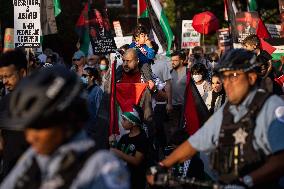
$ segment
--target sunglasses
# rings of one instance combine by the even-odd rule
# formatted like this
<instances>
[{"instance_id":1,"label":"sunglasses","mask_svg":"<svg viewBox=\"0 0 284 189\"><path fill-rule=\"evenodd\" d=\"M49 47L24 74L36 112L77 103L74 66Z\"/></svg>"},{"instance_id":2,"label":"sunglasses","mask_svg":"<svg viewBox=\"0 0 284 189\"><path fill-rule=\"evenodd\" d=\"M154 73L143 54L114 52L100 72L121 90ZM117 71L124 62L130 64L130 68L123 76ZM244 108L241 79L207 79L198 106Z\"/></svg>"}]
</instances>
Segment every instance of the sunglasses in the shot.
<instances>
[{"instance_id":1,"label":"sunglasses","mask_svg":"<svg viewBox=\"0 0 284 189\"><path fill-rule=\"evenodd\" d=\"M80 61L80 59L74 59L76 58L72 59L74 61Z\"/></svg>"}]
</instances>

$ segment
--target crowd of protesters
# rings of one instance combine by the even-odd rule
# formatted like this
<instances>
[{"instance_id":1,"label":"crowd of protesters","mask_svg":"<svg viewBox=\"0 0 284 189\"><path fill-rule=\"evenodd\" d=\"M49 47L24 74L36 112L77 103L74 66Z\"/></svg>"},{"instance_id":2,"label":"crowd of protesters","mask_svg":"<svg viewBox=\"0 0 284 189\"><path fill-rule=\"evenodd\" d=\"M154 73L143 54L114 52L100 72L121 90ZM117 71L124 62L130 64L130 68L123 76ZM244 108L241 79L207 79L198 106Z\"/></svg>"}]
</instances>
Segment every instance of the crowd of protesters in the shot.
<instances>
[{"instance_id":1,"label":"crowd of protesters","mask_svg":"<svg viewBox=\"0 0 284 189\"><path fill-rule=\"evenodd\" d=\"M268 186L279 187L278 179L284 175L283 157L284 141L281 137L284 132L284 101L280 98L283 94L283 87L275 79L284 74L282 70L274 68L271 55L260 48L259 38L255 35L248 36L243 42L243 49L232 50L222 56L216 52L207 55L201 46L194 47L191 52L184 50L174 50L169 58L157 55L159 46L149 38L149 34L143 26L138 26L133 34L133 42L120 48L112 55L86 54L79 50L74 53L71 64L65 63L58 53L46 48L40 56L17 49L3 53L0 57L1 98L0 105L1 143L0 147L1 163L1 189L16 188L123 188L144 189L154 183L158 172L168 169L176 178L195 178L201 180L222 181L248 187L261 184L261 173L248 175L257 168L249 164L249 171L232 178L222 180L211 170L209 156L205 153L217 147L217 153L223 153L216 142L219 135L214 135L215 125L223 128L219 140L228 150L223 163L229 163L231 149L226 145L226 132L234 132L221 124L224 110L228 112L228 118L222 120L236 119L235 123L245 116L253 98L246 100L247 96L254 94L260 89L267 94L256 113L265 105L265 113L272 117L266 119L255 116L251 128L248 132L250 142L256 138L256 144L250 144L248 148L258 145L266 159L273 157L276 165L271 164L265 168L275 177L268 179ZM131 108L126 111L117 111L117 122L119 134L109 132L112 83L121 84L146 84L138 102L131 104ZM198 95L193 98L200 98L211 117L197 134L189 136L185 126L184 112L186 99L185 94L189 82L193 82ZM246 79L243 84L247 89L229 89L229 81L233 83L245 74ZM137 93L128 90L126 100L136 97ZM155 177L146 179L146 171L154 165L155 171L151 168L150 175ZM220 156L214 154L215 166L221 162ZM264 128L258 129L259 119L266 122ZM239 102L234 102L235 95L243 98ZM250 148L243 151L251 153ZM219 169L233 172L227 168ZM274 167L278 165L282 171ZM111 80L114 73L115 81ZM187 80L190 73L191 81ZM270 124L273 129L269 130Z\"/></svg>"}]
</instances>

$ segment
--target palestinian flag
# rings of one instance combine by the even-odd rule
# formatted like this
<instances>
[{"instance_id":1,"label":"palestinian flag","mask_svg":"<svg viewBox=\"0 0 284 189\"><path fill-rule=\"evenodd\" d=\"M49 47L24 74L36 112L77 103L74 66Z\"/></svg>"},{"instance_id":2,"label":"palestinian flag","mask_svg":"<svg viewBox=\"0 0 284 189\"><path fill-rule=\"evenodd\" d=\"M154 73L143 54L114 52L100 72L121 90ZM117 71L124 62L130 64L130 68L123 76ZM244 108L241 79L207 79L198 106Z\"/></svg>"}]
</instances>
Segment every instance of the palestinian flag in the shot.
<instances>
[{"instance_id":1,"label":"palestinian flag","mask_svg":"<svg viewBox=\"0 0 284 189\"><path fill-rule=\"evenodd\" d=\"M225 20L227 17L230 27L229 26L231 34L231 35L234 43L238 41L237 36L238 38L238 35L236 27L236 13L234 8L233 7L234 2L231 0L224 0L225 11L224 15L225 13Z\"/></svg>"},{"instance_id":2,"label":"palestinian flag","mask_svg":"<svg viewBox=\"0 0 284 189\"><path fill-rule=\"evenodd\" d=\"M185 105L184 114L185 128L189 135L193 135L207 120L210 116L209 112L194 83L192 79L191 80L191 75L189 71L187 74L187 83L185 93Z\"/></svg>"},{"instance_id":3,"label":"palestinian flag","mask_svg":"<svg viewBox=\"0 0 284 189\"><path fill-rule=\"evenodd\" d=\"M148 15L150 21L151 27L157 36L158 39L164 50L166 50L168 56L170 54L173 38L173 34L166 16L163 10L159 1L157 0L139 0L138 13L138 17L143 17Z\"/></svg>"},{"instance_id":4,"label":"palestinian flag","mask_svg":"<svg viewBox=\"0 0 284 189\"><path fill-rule=\"evenodd\" d=\"M79 39L80 45L80 50L84 52L86 56L88 53L90 41L89 30L89 25L88 23L89 19L89 15L90 7L88 2L87 2L84 7L81 13L79 18L78 19L76 25L76 33L78 34L80 41Z\"/></svg>"},{"instance_id":5,"label":"palestinian flag","mask_svg":"<svg viewBox=\"0 0 284 189\"><path fill-rule=\"evenodd\" d=\"M54 14L56 18L61 12L61 5L60 0L53 0L54 8Z\"/></svg>"},{"instance_id":6,"label":"palestinian flag","mask_svg":"<svg viewBox=\"0 0 284 189\"><path fill-rule=\"evenodd\" d=\"M117 83L116 86L115 90L117 106L117 111L115 114L115 119L114 128L112 128L112 134L120 134L125 132L120 132L124 129L120 127L119 128L122 113L126 112L130 112L133 111L133 105L139 105L141 99L147 86L147 84L143 83ZM131 91L131 93L128 92Z\"/></svg>"},{"instance_id":7,"label":"palestinian flag","mask_svg":"<svg viewBox=\"0 0 284 189\"><path fill-rule=\"evenodd\" d=\"M119 105L123 113L124 112L129 112L133 111L133 105L138 105L145 90L147 86L147 84L143 83L117 83L116 86L116 98ZM130 92L131 90L131 94Z\"/></svg>"},{"instance_id":8,"label":"palestinian flag","mask_svg":"<svg viewBox=\"0 0 284 189\"><path fill-rule=\"evenodd\" d=\"M256 0L248 0L248 10L251 11L256 11L257 9L257 4Z\"/></svg>"},{"instance_id":9,"label":"palestinian flag","mask_svg":"<svg viewBox=\"0 0 284 189\"><path fill-rule=\"evenodd\" d=\"M259 17L257 26L256 35L260 38L261 38L265 39L270 38L270 35L265 25L260 17Z\"/></svg>"},{"instance_id":10,"label":"palestinian flag","mask_svg":"<svg viewBox=\"0 0 284 189\"><path fill-rule=\"evenodd\" d=\"M138 0L138 10L137 14L138 12L137 17L140 18L148 18L149 16L149 15L146 2L145 0Z\"/></svg>"}]
</instances>

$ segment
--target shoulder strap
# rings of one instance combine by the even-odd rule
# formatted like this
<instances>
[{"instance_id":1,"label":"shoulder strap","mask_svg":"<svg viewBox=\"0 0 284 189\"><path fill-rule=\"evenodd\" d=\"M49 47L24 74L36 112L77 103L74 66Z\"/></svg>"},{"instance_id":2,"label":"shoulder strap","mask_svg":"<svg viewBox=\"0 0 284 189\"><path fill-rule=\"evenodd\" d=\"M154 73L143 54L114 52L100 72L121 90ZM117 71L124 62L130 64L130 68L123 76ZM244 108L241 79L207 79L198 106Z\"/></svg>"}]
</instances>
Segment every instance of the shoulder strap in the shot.
<instances>
[{"instance_id":1,"label":"shoulder strap","mask_svg":"<svg viewBox=\"0 0 284 189\"><path fill-rule=\"evenodd\" d=\"M263 105L266 101L271 95L271 93L268 93L263 90L258 90L255 95L251 103L248 108L249 111L237 122L242 122L248 118L249 118L255 121L256 118ZM230 104L231 103L227 102L224 107L223 113L224 117L223 118L223 124L227 124L226 125L233 123L233 115L230 113L229 108Z\"/></svg>"},{"instance_id":2,"label":"shoulder strap","mask_svg":"<svg viewBox=\"0 0 284 189\"><path fill-rule=\"evenodd\" d=\"M75 152L71 152L62 160L61 165L61 167L58 172L58 176L60 176L64 181L64 185L59 187L58 189L62 189L69 188L80 171L85 164L88 158L91 156L98 150L96 146L94 146L82 154L79 155L74 153Z\"/></svg>"},{"instance_id":3,"label":"shoulder strap","mask_svg":"<svg viewBox=\"0 0 284 189\"><path fill-rule=\"evenodd\" d=\"M269 93L263 90L258 90L255 95L250 105L249 106L249 110L247 114L248 114L253 118L255 119L262 107L266 101L271 95L271 93Z\"/></svg>"}]
</instances>

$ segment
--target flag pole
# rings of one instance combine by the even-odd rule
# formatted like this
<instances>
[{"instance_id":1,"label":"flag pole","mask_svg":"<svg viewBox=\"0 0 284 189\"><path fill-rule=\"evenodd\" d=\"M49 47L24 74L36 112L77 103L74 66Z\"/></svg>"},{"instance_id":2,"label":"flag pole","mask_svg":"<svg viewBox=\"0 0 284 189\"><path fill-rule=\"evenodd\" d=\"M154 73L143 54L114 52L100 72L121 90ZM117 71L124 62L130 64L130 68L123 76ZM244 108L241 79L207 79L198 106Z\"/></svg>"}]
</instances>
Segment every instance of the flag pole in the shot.
<instances>
[{"instance_id":1,"label":"flag pole","mask_svg":"<svg viewBox=\"0 0 284 189\"><path fill-rule=\"evenodd\" d=\"M139 22L138 23L139 19L139 15L140 5L140 0L137 0L137 26Z\"/></svg>"},{"instance_id":2,"label":"flag pole","mask_svg":"<svg viewBox=\"0 0 284 189\"><path fill-rule=\"evenodd\" d=\"M232 0L227 0L227 4L228 8L227 6L228 13L228 17L229 31L232 38L233 43L237 43L237 38L235 24L235 15L232 5Z\"/></svg>"}]
</instances>

